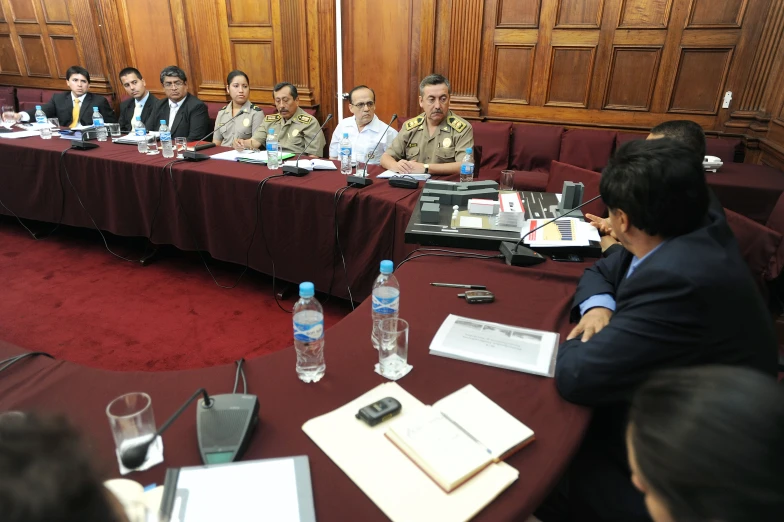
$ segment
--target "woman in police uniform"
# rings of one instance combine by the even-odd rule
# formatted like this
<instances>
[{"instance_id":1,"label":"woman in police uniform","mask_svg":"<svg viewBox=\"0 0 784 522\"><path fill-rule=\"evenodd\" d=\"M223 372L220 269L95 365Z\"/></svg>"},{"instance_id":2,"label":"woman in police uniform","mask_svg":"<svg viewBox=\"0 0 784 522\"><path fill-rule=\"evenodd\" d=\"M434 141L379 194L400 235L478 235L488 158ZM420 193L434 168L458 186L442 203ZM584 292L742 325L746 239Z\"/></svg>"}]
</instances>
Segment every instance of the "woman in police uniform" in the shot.
<instances>
[{"instance_id":1,"label":"woman in police uniform","mask_svg":"<svg viewBox=\"0 0 784 522\"><path fill-rule=\"evenodd\" d=\"M263 118L263 112L249 101L250 90L248 76L240 70L235 70L228 74L226 89L232 100L230 104L220 110L216 118L213 142L217 145L231 147L235 139L249 139L262 122Z\"/></svg>"}]
</instances>

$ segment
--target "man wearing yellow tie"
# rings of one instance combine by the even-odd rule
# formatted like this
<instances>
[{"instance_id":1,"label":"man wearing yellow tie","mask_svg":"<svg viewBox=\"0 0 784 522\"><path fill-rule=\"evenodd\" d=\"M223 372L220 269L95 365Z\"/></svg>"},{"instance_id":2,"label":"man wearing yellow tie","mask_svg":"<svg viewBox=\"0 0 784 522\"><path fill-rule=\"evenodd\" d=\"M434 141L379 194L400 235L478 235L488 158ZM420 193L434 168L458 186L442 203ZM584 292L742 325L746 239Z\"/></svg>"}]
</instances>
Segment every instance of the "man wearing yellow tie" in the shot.
<instances>
[{"instance_id":1,"label":"man wearing yellow tie","mask_svg":"<svg viewBox=\"0 0 784 522\"><path fill-rule=\"evenodd\" d=\"M55 93L51 99L41 107L47 118L58 118L60 125L72 128L80 124L84 126L92 125L93 108L97 107L103 118L105 123L117 123L117 117L106 99L102 96L89 93L90 76L88 71L84 68L79 66L71 66L66 73L66 82L71 92ZM15 120L24 122L35 120L35 108L28 111L14 114Z\"/></svg>"}]
</instances>

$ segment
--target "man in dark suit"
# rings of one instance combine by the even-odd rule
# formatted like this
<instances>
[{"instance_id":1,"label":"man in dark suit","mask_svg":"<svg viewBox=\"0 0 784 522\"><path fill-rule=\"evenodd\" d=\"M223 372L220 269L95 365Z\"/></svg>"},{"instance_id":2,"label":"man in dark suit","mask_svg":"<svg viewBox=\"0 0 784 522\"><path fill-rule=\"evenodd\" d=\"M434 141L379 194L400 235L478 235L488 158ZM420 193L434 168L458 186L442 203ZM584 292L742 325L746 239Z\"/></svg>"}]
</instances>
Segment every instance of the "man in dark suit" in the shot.
<instances>
[{"instance_id":1,"label":"man in dark suit","mask_svg":"<svg viewBox=\"0 0 784 522\"><path fill-rule=\"evenodd\" d=\"M610 225L624 248L588 268L577 286L572 316L580 321L558 350L555 380L558 390L565 399L594 408L594 414L583 443L568 473L568 498L572 520L626 522L649 521L642 495L632 486L625 446L626 417L633 392L651 373L659 369L707 364L723 364L751 367L775 376L777 346L769 315L725 221L708 208L708 191L700 159L688 146L666 139L628 142L617 151L602 174L600 193L608 208ZM537 515L545 522L559 520L540 511Z\"/></svg>"},{"instance_id":2,"label":"man in dark suit","mask_svg":"<svg viewBox=\"0 0 784 522\"><path fill-rule=\"evenodd\" d=\"M189 142L201 139L212 131L206 105L196 97L187 92L187 78L183 70L175 66L168 66L161 72L160 80L165 90L167 97L156 104L155 108L145 124L148 130L153 131L159 130L161 120L167 121L172 138L181 137L186 137Z\"/></svg>"},{"instance_id":3,"label":"man in dark suit","mask_svg":"<svg viewBox=\"0 0 784 522\"><path fill-rule=\"evenodd\" d=\"M128 67L119 72L119 77L120 81L130 98L122 102L120 106L120 115L119 120L121 131L130 132L138 115L143 123L147 121L153 110L159 100L146 89L146 83L141 74L136 68Z\"/></svg>"},{"instance_id":4,"label":"man in dark suit","mask_svg":"<svg viewBox=\"0 0 784 522\"><path fill-rule=\"evenodd\" d=\"M97 107L103 118L105 123L117 123L116 115L106 99L102 96L89 93L90 76L88 71L84 68L79 66L71 66L66 73L66 82L71 92L55 93L50 100L41 107L47 118L58 118L60 126L73 128L79 124L86 126L92 125L93 108ZM36 109L14 114L16 121L34 121Z\"/></svg>"}]
</instances>

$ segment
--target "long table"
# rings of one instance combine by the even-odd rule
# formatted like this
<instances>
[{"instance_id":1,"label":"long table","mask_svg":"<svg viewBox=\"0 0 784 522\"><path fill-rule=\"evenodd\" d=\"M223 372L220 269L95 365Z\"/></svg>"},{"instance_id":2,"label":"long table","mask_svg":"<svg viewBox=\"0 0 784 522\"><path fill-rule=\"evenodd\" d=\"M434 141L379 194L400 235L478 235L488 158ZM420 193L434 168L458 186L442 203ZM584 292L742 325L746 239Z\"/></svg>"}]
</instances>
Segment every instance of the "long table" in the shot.
<instances>
[{"instance_id":1,"label":"long table","mask_svg":"<svg viewBox=\"0 0 784 522\"><path fill-rule=\"evenodd\" d=\"M551 379L428 355L428 345L448 313L558 332L563 336L569 331L568 315L576 283L586 263L560 265L549 261L535 270L505 266L501 261L426 257L405 263L397 273L401 286L401 316L410 322L409 360L414 369L398 383L427 405L470 383L535 431L535 442L506 460L521 472L518 480L477 517L477 521L524 521L554 486L579 445L591 414L587 409L562 401ZM333 410L385 381L372 370L379 357L370 344L370 304L369 299L326 333L326 375L318 384L304 384L296 378L294 347L246 362L249 392L260 397L260 422L244 458L253 459L305 454L309 456L317 516L320 521L385 520L385 516L300 429L306 420ZM133 390L150 393L157 422L161 423L199 387L205 387L212 394L231 392L235 369L233 365L174 372L112 372L39 357L21 362L0 374L0 411L13 410L39 411L65 414L90 437L92 454L108 476L119 476L105 408L113 398ZM163 483L165 468L200 464L193 406L164 434L164 464L128 477L143 483ZM473 282L485 285L496 294L495 304L471 305L456 297L458 289L430 287L434 278L450 281L463 281L469 273ZM19 353L21 349L0 343L0 359Z\"/></svg>"}]
</instances>

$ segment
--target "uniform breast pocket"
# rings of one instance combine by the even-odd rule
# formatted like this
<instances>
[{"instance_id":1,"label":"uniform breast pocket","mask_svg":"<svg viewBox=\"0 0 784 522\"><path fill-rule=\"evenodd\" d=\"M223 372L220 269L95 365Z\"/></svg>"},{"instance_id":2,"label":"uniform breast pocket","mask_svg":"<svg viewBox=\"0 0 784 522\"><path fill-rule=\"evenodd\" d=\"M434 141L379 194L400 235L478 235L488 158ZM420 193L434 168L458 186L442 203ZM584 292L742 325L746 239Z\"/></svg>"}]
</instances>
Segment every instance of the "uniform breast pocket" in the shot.
<instances>
[{"instance_id":1,"label":"uniform breast pocket","mask_svg":"<svg viewBox=\"0 0 784 522\"><path fill-rule=\"evenodd\" d=\"M235 131L238 139L249 139L252 135L252 127L249 119L248 121L248 126L244 125L244 121L239 121L235 127Z\"/></svg>"},{"instance_id":2,"label":"uniform breast pocket","mask_svg":"<svg viewBox=\"0 0 784 522\"><path fill-rule=\"evenodd\" d=\"M440 163L450 163L455 161L455 147L439 147L436 151L436 156Z\"/></svg>"},{"instance_id":3,"label":"uniform breast pocket","mask_svg":"<svg viewBox=\"0 0 784 522\"><path fill-rule=\"evenodd\" d=\"M405 160L411 160L415 161L419 159L420 147L416 144L410 144L405 150Z\"/></svg>"}]
</instances>

